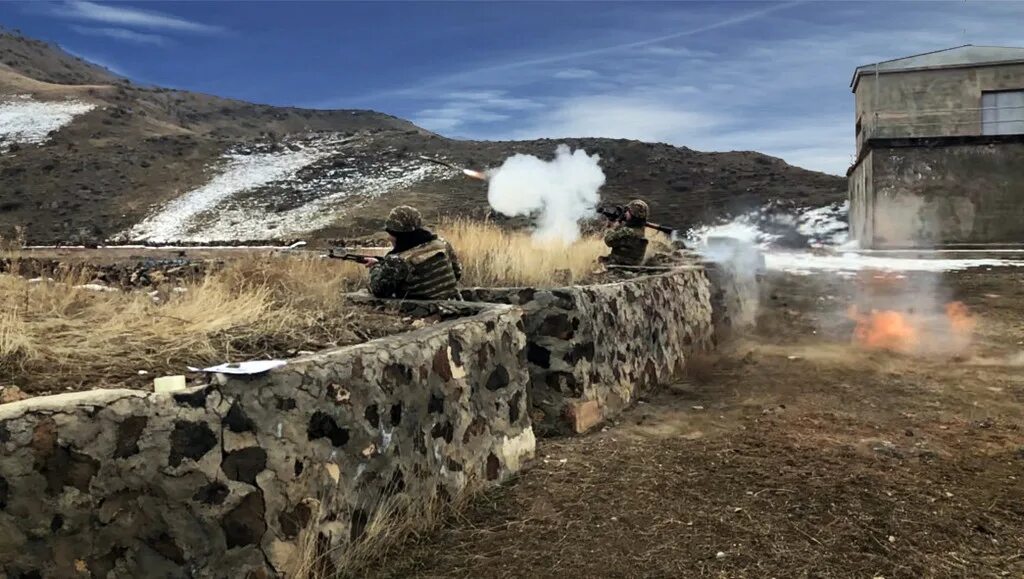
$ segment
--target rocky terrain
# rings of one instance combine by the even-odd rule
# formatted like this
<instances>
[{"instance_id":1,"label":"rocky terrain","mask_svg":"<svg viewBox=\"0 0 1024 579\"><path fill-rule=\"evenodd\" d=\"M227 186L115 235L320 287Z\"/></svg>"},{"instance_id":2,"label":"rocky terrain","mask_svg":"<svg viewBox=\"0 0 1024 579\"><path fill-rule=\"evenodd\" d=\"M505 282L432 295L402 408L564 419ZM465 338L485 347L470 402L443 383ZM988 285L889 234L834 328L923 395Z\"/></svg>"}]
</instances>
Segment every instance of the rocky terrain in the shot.
<instances>
[{"instance_id":1,"label":"rocky terrain","mask_svg":"<svg viewBox=\"0 0 1024 579\"><path fill-rule=\"evenodd\" d=\"M190 242L285 240L312 235L342 237L365 234L378 228L388 209L399 202L418 205L430 219L442 214L486 216L486 186L455 171L419 160L418 155L441 157L460 165L478 168L494 167L514 152L550 158L559 142L600 155L607 182L601 193L606 200L620 201L639 195L651 201L656 221L683 228L752 210L773 199L800 207L822 206L845 198L844 179L791 166L779 159L752 152L704 153L683 147L612 139L568 139L513 142L475 142L446 139L393 116L361 110L309 110L265 106L184 91L138 85L44 43L9 32L0 33L0 233L10 236L19 225L30 243L119 241Z\"/></svg>"}]
</instances>

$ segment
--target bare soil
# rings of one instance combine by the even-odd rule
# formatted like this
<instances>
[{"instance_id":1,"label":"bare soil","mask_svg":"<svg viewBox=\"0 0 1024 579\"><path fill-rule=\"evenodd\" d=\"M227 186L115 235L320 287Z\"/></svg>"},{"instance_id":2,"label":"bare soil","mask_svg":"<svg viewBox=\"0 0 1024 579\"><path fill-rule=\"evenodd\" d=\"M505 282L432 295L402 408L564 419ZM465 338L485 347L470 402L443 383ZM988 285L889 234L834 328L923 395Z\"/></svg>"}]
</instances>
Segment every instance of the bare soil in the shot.
<instances>
[{"instance_id":1,"label":"bare soil","mask_svg":"<svg viewBox=\"0 0 1024 579\"><path fill-rule=\"evenodd\" d=\"M947 274L942 280L952 299L962 299L980 319L973 350L950 357L915 357L862 350L849 343L850 322L836 312L880 281L869 275L853 281L823 276L770 278L758 332L716 357L692 362L690 378L652 395L600 431L578 438L541 440L536 464L514 481L482 496L441 527L384 552L360 577L882 577L1024 577L1024 285L1024 272L1015 269ZM885 278L887 291L920 275L903 281Z\"/></svg>"}]
</instances>

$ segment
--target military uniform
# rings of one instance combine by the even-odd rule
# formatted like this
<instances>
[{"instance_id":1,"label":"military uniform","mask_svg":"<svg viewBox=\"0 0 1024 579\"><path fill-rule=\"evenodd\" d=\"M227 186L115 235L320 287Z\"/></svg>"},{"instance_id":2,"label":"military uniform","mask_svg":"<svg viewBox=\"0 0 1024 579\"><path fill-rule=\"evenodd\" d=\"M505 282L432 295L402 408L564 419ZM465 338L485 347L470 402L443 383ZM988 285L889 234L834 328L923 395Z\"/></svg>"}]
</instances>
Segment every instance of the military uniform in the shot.
<instances>
[{"instance_id":1,"label":"military uniform","mask_svg":"<svg viewBox=\"0 0 1024 579\"><path fill-rule=\"evenodd\" d=\"M618 265L635 266L643 263L648 243L645 233L645 224L648 214L648 206L643 200L633 200L626 206L632 217L631 222L624 223L607 232L604 237L605 244L612 249L609 255L602 257L600 262L611 265Z\"/></svg>"},{"instance_id":2,"label":"military uniform","mask_svg":"<svg viewBox=\"0 0 1024 579\"><path fill-rule=\"evenodd\" d=\"M462 268L451 245L442 238L430 235L424 243L390 253L370 269L369 289L374 296L386 298L417 299L459 299L457 284L462 274ZM384 228L395 236L423 230L420 213L411 207L401 206L392 210Z\"/></svg>"}]
</instances>

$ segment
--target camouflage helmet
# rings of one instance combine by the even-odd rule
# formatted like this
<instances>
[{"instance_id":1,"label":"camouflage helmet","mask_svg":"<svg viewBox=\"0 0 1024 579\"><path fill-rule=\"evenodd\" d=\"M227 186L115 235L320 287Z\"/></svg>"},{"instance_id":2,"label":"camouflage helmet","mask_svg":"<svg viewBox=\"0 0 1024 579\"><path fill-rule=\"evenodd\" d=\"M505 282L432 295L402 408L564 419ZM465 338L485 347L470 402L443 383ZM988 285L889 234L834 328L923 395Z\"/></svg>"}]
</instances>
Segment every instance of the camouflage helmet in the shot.
<instances>
[{"instance_id":1,"label":"camouflage helmet","mask_svg":"<svg viewBox=\"0 0 1024 579\"><path fill-rule=\"evenodd\" d=\"M385 230L394 233L406 233L422 228L422 219L418 210L410 206L403 205L392 209L385 223Z\"/></svg>"},{"instance_id":2,"label":"camouflage helmet","mask_svg":"<svg viewBox=\"0 0 1024 579\"><path fill-rule=\"evenodd\" d=\"M648 205L644 200L636 199L631 201L626 205L626 209L629 211L633 218L643 220L647 220L649 213L649 209Z\"/></svg>"}]
</instances>

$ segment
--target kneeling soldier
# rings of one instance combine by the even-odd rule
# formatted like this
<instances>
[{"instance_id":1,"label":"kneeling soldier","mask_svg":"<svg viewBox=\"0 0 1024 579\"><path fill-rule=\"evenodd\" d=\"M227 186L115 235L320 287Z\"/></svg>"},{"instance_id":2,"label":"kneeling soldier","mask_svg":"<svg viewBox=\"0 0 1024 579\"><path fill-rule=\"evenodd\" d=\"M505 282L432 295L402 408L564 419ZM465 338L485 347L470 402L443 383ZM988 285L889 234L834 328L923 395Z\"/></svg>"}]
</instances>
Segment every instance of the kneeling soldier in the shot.
<instances>
[{"instance_id":1,"label":"kneeling soldier","mask_svg":"<svg viewBox=\"0 0 1024 579\"><path fill-rule=\"evenodd\" d=\"M605 244L611 248L610 254L599 259L602 263L612 265L636 266L643 263L648 243L645 234L645 226L648 216L648 206L646 202L638 199L632 201L627 204L621 221L617 222L613 228L604 235Z\"/></svg>"},{"instance_id":2,"label":"kneeling soldier","mask_svg":"<svg viewBox=\"0 0 1024 579\"><path fill-rule=\"evenodd\" d=\"M421 215L416 209L408 206L398 206L391 211L385 223L385 229L392 239L393 249L381 259L370 261L369 289L374 296L382 298L419 299L459 299L457 283L462 273L461 266L450 244L446 241L423 227Z\"/></svg>"}]
</instances>

